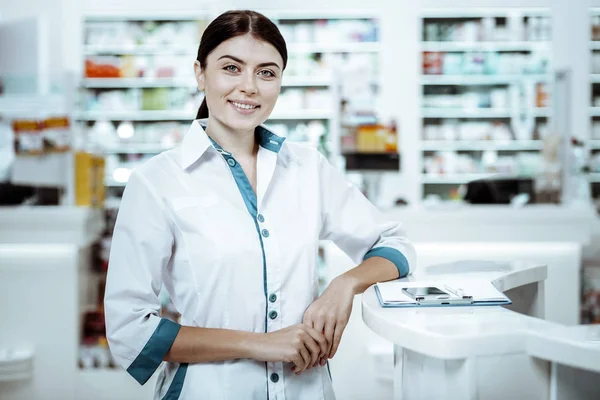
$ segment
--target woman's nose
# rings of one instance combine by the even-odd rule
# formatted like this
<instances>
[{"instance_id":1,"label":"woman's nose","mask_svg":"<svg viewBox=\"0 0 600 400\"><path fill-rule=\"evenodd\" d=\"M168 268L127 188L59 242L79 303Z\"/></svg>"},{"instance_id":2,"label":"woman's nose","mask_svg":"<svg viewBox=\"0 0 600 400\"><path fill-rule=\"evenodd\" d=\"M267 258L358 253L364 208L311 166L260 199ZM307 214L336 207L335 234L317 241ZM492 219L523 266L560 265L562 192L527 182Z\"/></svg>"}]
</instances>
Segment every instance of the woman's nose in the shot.
<instances>
[{"instance_id":1,"label":"woman's nose","mask_svg":"<svg viewBox=\"0 0 600 400\"><path fill-rule=\"evenodd\" d=\"M240 91L249 95L252 94L256 94L257 90L257 87L255 79L254 74L248 74L243 76L243 78L238 87Z\"/></svg>"}]
</instances>

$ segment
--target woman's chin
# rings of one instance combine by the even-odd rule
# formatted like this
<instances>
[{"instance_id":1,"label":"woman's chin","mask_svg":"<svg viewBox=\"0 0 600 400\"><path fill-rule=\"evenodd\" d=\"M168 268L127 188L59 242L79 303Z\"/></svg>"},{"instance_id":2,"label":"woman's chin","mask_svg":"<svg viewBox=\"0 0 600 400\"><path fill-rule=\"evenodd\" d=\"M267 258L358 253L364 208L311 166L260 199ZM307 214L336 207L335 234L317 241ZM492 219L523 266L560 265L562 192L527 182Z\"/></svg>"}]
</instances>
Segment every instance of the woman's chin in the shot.
<instances>
[{"instance_id":1,"label":"woman's chin","mask_svg":"<svg viewBox=\"0 0 600 400\"><path fill-rule=\"evenodd\" d=\"M233 130L240 131L245 131L252 130L259 125L264 122L261 117L255 116L240 117L234 116L236 117L231 117L226 121L228 126Z\"/></svg>"}]
</instances>

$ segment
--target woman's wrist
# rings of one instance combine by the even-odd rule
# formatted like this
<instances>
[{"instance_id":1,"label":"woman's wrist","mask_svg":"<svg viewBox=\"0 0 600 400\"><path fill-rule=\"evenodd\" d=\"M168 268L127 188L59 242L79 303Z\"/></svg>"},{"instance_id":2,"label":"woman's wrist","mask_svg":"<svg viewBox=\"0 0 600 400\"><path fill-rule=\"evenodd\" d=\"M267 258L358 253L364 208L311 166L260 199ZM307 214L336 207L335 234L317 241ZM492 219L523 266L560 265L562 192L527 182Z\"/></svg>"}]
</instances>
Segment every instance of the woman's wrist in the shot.
<instances>
[{"instance_id":1,"label":"woman's wrist","mask_svg":"<svg viewBox=\"0 0 600 400\"><path fill-rule=\"evenodd\" d=\"M332 284L335 282L335 284L345 287L349 290L355 295L360 293L361 284L360 279L349 271L333 279Z\"/></svg>"},{"instance_id":2,"label":"woman's wrist","mask_svg":"<svg viewBox=\"0 0 600 400\"><path fill-rule=\"evenodd\" d=\"M258 359L261 346L261 340L265 333L247 332L241 332L241 337L239 342L240 346L241 358L254 359Z\"/></svg>"}]
</instances>

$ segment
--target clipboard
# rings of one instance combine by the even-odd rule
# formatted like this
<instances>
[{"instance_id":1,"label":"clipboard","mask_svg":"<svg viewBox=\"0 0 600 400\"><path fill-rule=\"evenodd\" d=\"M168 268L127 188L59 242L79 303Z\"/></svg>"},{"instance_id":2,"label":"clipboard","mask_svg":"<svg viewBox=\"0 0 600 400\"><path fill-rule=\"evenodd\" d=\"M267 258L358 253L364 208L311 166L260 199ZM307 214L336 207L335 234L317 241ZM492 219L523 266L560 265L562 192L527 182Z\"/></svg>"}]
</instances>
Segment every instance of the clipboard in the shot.
<instances>
[{"instance_id":1,"label":"clipboard","mask_svg":"<svg viewBox=\"0 0 600 400\"><path fill-rule=\"evenodd\" d=\"M375 284L375 291L382 308L416 307L446 307L469 306L491 306L512 304L511 300L488 281L480 280L444 282L439 281L417 282L410 282L392 281Z\"/></svg>"}]
</instances>

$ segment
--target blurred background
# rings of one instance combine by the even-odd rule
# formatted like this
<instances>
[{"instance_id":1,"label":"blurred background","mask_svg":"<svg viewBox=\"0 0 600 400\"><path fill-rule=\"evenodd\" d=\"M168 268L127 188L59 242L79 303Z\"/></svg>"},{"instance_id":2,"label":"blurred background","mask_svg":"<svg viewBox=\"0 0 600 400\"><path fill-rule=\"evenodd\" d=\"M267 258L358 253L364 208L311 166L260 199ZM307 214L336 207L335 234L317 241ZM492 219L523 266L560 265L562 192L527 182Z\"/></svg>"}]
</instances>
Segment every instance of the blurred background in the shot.
<instances>
[{"instance_id":1,"label":"blurred background","mask_svg":"<svg viewBox=\"0 0 600 400\"><path fill-rule=\"evenodd\" d=\"M124 187L133 168L157 154L178 145L195 116L202 97L195 84L193 66L201 33L211 20L227 9L248 8L262 12L277 23L288 44L289 60L280 97L267 126L282 137L315 146L382 211L404 222L410 238L432 250L421 258L421 264L477 257L496 260L534 260L549 264L546 319L567 325L600 323L600 21L600 0L402 0L263 1L259 0L104 0L0 0L0 399L145 399L153 394L153 382L141 387L113 364L104 335L102 297L113 224ZM358 305L332 369L334 386L340 399L390 398L392 387L392 352L390 344L376 338L361 325ZM349 266L332 243L323 243L319 255L321 287ZM165 294L163 315L179 317Z\"/></svg>"}]
</instances>

